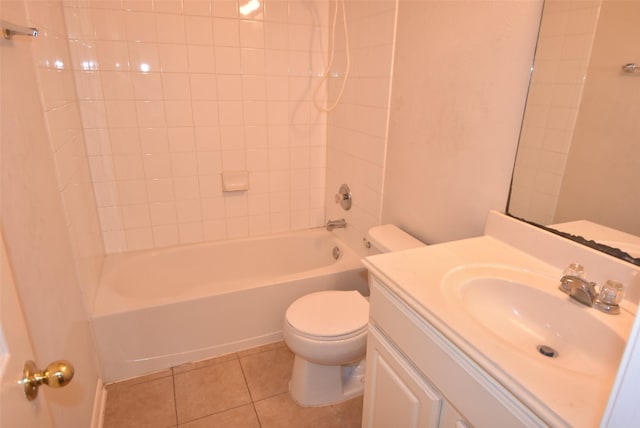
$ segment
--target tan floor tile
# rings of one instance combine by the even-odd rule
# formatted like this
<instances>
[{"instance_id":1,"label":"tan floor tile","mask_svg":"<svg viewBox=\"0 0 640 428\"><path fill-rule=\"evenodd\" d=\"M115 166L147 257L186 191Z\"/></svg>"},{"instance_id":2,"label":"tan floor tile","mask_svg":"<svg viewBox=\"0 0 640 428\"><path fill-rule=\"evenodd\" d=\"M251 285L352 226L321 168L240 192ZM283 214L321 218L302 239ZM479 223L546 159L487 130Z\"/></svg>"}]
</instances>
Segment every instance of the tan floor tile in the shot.
<instances>
[{"instance_id":1,"label":"tan floor tile","mask_svg":"<svg viewBox=\"0 0 640 428\"><path fill-rule=\"evenodd\" d=\"M178 423L186 422L246 404L252 402L238 360L233 360L178 374L174 376L176 404Z\"/></svg>"},{"instance_id":2,"label":"tan floor tile","mask_svg":"<svg viewBox=\"0 0 640 428\"><path fill-rule=\"evenodd\" d=\"M267 351L242 357L240 360L252 398L255 401L276 395L288 391L288 383L291 375L294 357L294 355L287 347L279 347L274 349Z\"/></svg>"},{"instance_id":3,"label":"tan floor tile","mask_svg":"<svg viewBox=\"0 0 640 428\"><path fill-rule=\"evenodd\" d=\"M276 342L257 347L244 350L238 352L238 355L240 358L259 353L280 348L286 347L284 340Z\"/></svg>"},{"instance_id":4,"label":"tan floor tile","mask_svg":"<svg viewBox=\"0 0 640 428\"><path fill-rule=\"evenodd\" d=\"M229 354L204 360L193 362L183 364L172 368L174 375L201 368L216 364L238 359L238 354L234 353Z\"/></svg>"},{"instance_id":5,"label":"tan floor tile","mask_svg":"<svg viewBox=\"0 0 640 428\"><path fill-rule=\"evenodd\" d=\"M289 394L285 393L254 403L262 428L357 428L361 427L362 397L355 398L346 402L335 405L320 407L300 407L290 398Z\"/></svg>"},{"instance_id":6,"label":"tan floor tile","mask_svg":"<svg viewBox=\"0 0 640 428\"><path fill-rule=\"evenodd\" d=\"M173 386L173 380L170 376L132 385L123 385L115 384L108 390L103 423L103 428L141 428L145 427L154 428L175 426L177 422L176 417Z\"/></svg>"},{"instance_id":7,"label":"tan floor tile","mask_svg":"<svg viewBox=\"0 0 640 428\"><path fill-rule=\"evenodd\" d=\"M335 424L330 426L349 427L361 427L362 423L363 399L363 395L344 402L330 406L336 411L336 419Z\"/></svg>"},{"instance_id":8,"label":"tan floor tile","mask_svg":"<svg viewBox=\"0 0 640 428\"><path fill-rule=\"evenodd\" d=\"M290 397L287 391L294 356L282 341L272 344L212 359L182 365L175 368L113 384L107 385L107 400L104 418L104 428L158 428L176 428L178 422L180 428L230 427L237 428L305 428L353 428L361 426L362 397L336 405L316 408L304 408L297 405ZM256 405L251 404L252 395Z\"/></svg>"},{"instance_id":9,"label":"tan floor tile","mask_svg":"<svg viewBox=\"0 0 640 428\"><path fill-rule=\"evenodd\" d=\"M183 424L179 425L179 428L260 428L260 426L254 408L252 404L248 404L243 406L216 414Z\"/></svg>"},{"instance_id":10,"label":"tan floor tile","mask_svg":"<svg viewBox=\"0 0 640 428\"><path fill-rule=\"evenodd\" d=\"M148 382L152 380L173 376L170 369L164 370L137 377L128 379L122 381L111 383L106 385L105 388L108 391L115 387L131 386L142 383Z\"/></svg>"}]
</instances>

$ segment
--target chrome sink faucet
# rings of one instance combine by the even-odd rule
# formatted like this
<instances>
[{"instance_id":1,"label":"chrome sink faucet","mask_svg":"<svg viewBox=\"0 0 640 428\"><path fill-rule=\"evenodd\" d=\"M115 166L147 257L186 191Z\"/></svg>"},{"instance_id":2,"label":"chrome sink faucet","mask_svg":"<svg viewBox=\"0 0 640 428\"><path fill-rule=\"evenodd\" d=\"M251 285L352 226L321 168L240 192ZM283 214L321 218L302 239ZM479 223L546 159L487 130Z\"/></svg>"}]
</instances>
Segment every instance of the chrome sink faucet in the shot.
<instances>
[{"instance_id":1,"label":"chrome sink faucet","mask_svg":"<svg viewBox=\"0 0 640 428\"><path fill-rule=\"evenodd\" d=\"M571 264L563 273L560 283L559 289L577 301L587 306L592 307L609 314L618 314L620 311L619 305L624 295L624 289L623 284L617 281L609 280L601 287L599 294L596 288L596 283L588 281L584 277L584 268L578 264Z\"/></svg>"},{"instance_id":2,"label":"chrome sink faucet","mask_svg":"<svg viewBox=\"0 0 640 428\"><path fill-rule=\"evenodd\" d=\"M333 229L340 228L345 228L347 224L345 219L343 217L342 219L336 220L329 220L326 225L326 229L331 232Z\"/></svg>"},{"instance_id":3,"label":"chrome sink faucet","mask_svg":"<svg viewBox=\"0 0 640 428\"><path fill-rule=\"evenodd\" d=\"M572 298L585 305L592 307L598 295L595 287L596 283L588 281L579 277L571 275L564 275L560 281L560 289Z\"/></svg>"}]
</instances>

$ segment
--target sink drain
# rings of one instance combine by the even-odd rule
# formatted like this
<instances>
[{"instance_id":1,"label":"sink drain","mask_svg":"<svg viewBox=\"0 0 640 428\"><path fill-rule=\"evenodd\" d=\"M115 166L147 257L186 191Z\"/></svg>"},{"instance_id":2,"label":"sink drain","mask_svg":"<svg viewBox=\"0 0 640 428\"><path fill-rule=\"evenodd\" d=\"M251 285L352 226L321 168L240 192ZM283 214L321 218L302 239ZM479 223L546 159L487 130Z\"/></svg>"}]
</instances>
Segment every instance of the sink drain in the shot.
<instances>
[{"instance_id":1,"label":"sink drain","mask_svg":"<svg viewBox=\"0 0 640 428\"><path fill-rule=\"evenodd\" d=\"M537 348L538 352L544 356L547 357L551 358L555 358L559 355L557 351L551 347L546 345L538 345Z\"/></svg>"}]
</instances>

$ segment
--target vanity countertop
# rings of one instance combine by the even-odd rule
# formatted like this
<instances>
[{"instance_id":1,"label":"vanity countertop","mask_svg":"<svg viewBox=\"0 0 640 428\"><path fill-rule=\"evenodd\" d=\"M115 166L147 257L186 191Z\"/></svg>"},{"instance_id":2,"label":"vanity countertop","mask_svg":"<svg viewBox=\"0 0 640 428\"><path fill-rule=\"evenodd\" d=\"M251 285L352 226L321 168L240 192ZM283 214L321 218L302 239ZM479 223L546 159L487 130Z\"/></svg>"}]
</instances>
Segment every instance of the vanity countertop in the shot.
<instances>
[{"instance_id":1,"label":"vanity countertop","mask_svg":"<svg viewBox=\"0 0 640 428\"><path fill-rule=\"evenodd\" d=\"M597 426L603 414L627 337L633 323L633 314L624 307L621 315L609 315L574 302L557 288L562 272L559 268L489 235L481 237L367 257L365 263L369 270L414 311L442 333L490 375L546 422L554 426ZM560 318L561 323L568 322L560 330L581 338L583 345L586 337L598 347L598 337L589 337L581 323L585 320L603 328L602 332L613 331L612 337L620 344L611 354L611 361L590 361L590 352L575 352L584 349L572 345L559 350L559 358L549 358L539 353L535 347L518 347L496 331L501 325L493 323L494 329L470 316L462 300L453 299L449 287L454 278L459 278L464 269L474 272L503 271L525 279L534 277L534 291L563 310L567 309L567 319ZM514 306L512 315L505 316L505 323L510 322L507 318L519 319L518 308ZM579 315L580 323L573 319L575 314ZM504 298L497 293L495 299ZM487 297L480 292L483 301ZM560 337L560 349L564 339Z\"/></svg>"}]
</instances>

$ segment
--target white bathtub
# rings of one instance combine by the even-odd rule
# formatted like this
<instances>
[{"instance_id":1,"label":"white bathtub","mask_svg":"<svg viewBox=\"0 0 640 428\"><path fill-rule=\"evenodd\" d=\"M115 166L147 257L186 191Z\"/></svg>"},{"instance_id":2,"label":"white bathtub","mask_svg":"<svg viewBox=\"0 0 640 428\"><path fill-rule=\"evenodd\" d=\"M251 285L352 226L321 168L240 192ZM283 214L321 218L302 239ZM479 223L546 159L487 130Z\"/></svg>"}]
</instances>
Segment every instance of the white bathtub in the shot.
<instances>
[{"instance_id":1,"label":"white bathtub","mask_svg":"<svg viewBox=\"0 0 640 428\"><path fill-rule=\"evenodd\" d=\"M280 340L284 314L289 304L302 295L315 291L330 289L356 289L367 295L366 272L357 254L332 234L322 229L304 231L266 237L185 246L108 256L105 262L101 282L95 304L92 322L105 382L116 381L156 371L187 362L213 357ZM336 261L332 254L334 247L340 247L341 257Z\"/></svg>"}]
</instances>

